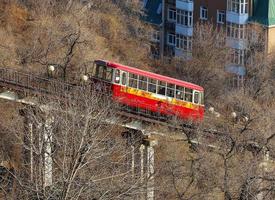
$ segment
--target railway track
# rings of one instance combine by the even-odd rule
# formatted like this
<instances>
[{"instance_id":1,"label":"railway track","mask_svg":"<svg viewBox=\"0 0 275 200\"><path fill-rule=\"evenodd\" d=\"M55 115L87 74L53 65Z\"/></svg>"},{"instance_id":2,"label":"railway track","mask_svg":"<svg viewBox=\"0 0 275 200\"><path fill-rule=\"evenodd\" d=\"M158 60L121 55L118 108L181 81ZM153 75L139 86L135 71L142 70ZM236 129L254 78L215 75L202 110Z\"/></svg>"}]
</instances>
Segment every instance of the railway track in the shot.
<instances>
[{"instance_id":1,"label":"railway track","mask_svg":"<svg viewBox=\"0 0 275 200\"><path fill-rule=\"evenodd\" d=\"M36 75L7 68L0 68L0 87L17 92L23 96L31 96L42 97L46 96L52 98L64 99L75 91L83 88L84 86L73 84L68 83L54 79L45 78ZM127 112L122 110L117 113L124 121L134 120L142 125L129 126L128 128L133 129L140 129L141 131L148 132L145 134L152 134L169 135L168 131L169 132L174 131L178 131L185 135L185 140L191 143L197 144L202 143L195 139L188 133L193 132L200 131L204 133L207 137L220 136L224 137L228 137L228 134L227 134L214 130L205 129L196 127L194 124L183 124L171 123L171 121L159 120L159 119L146 116L144 113L133 112ZM165 133L160 131L162 128L156 131L152 130L149 131L150 127L154 126L154 125L168 128ZM20 100L17 102L26 103Z\"/></svg>"}]
</instances>

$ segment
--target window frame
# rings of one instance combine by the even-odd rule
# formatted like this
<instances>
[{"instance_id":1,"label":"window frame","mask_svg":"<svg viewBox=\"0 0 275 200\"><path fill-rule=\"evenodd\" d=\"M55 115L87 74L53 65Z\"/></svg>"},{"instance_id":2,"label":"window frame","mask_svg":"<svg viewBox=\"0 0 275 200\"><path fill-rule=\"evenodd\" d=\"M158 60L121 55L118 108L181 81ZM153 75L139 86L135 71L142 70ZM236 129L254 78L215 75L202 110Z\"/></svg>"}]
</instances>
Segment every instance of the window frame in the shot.
<instances>
[{"instance_id":1,"label":"window frame","mask_svg":"<svg viewBox=\"0 0 275 200\"><path fill-rule=\"evenodd\" d=\"M208 20L208 8L205 6L200 6L200 19L203 20Z\"/></svg>"},{"instance_id":2,"label":"window frame","mask_svg":"<svg viewBox=\"0 0 275 200\"><path fill-rule=\"evenodd\" d=\"M156 30L154 30L151 34L151 40L154 42L160 42L160 31Z\"/></svg>"},{"instance_id":3,"label":"window frame","mask_svg":"<svg viewBox=\"0 0 275 200\"><path fill-rule=\"evenodd\" d=\"M175 98L176 85L172 83L166 83L166 96L170 98ZM174 92L172 92L173 94L173 96L169 96L168 93L169 90ZM171 86L173 87L170 87Z\"/></svg>"},{"instance_id":4,"label":"window frame","mask_svg":"<svg viewBox=\"0 0 275 200\"><path fill-rule=\"evenodd\" d=\"M121 85L126 86L128 86L128 80L129 80L128 76L128 72L124 71L121 70ZM124 84L124 76L123 78L124 73L126 75L125 78L126 78L126 82Z\"/></svg>"},{"instance_id":5,"label":"window frame","mask_svg":"<svg viewBox=\"0 0 275 200\"><path fill-rule=\"evenodd\" d=\"M168 82L164 81L157 80L157 91L156 91L158 95L161 95L166 96L167 84L167 83ZM160 93L160 92L164 87L164 94ZM163 83L164 83L164 85L160 85Z\"/></svg>"},{"instance_id":6,"label":"window frame","mask_svg":"<svg viewBox=\"0 0 275 200\"><path fill-rule=\"evenodd\" d=\"M228 38L237 39L247 39L247 28L246 24L238 24L230 22L227 22L226 25L226 35Z\"/></svg>"},{"instance_id":7,"label":"window frame","mask_svg":"<svg viewBox=\"0 0 275 200\"><path fill-rule=\"evenodd\" d=\"M193 90L192 102L195 104L200 104L201 100L200 99L200 92L196 90ZM197 97L197 101L195 101L196 99L196 95Z\"/></svg>"},{"instance_id":8,"label":"window frame","mask_svg":"<svg viewBox=\"0 0 275 200\"><path fill-rule=\"evenodd\" d=\"M217 24L225 24L225 17L226 19L225 15L225 11L223 10L217 10ZM220 20L221 19L223 20Z\"/></svg>"},{"instance_id":9,"label":"window frame","mask_svg":"<svg viewBox=\"0 0 275 200\"><path fill-rule=\"evenodd\" d=\"M148 77L146 76L138 75L138 85L137 89L145 91L149 90L148 89ZM144 84L143 86L146 85L146 88L141 88L141 85ZM142 80L141 77L146 79L147 80Z\"/></svg>"},{"instance_id":10,"label":"window frame","mask_svg":"<svg viewBox=\"0 0 275 200\"><path fill-rule=\"evenodd\" d=\"M95 80L96 79L100 80L104 82L113 83L114 81L114 76L115 70L114 68L107 65L97 64L95 63L92 70L92 76ZM99 72L100 68L102 71L102 76L99 76L100 73ZM109 72L109 79L107 79L107 76Z\"/></svg>"},{"instance_id":11,"label":"window frame","mask_svg":"<svg viewBox=\"0 0 275 200\"><path fill-rule=\"evenodd\" d=\"M167 44L171 46L175 46L176 44L176 35L172 33L169 33L168 31L167 36ZM171 37L174 43L171 43L170 41Z\"/></svg>"},{"instance_id":12,"label":"window frame","mask_svg":"<svg viewBox=\"0 0 275 200\"><path fill-rule=\"evenodd\" d=\"M138 75L133 73L130 73L129 71L128 80L128 87L135 88L133 89L138 89ZM136 87L134 87L131 85L129 85L133 83L130 81L134 80L136 83ZM136 76L136 78L130 77L133 76L131 75Z\"/></svg>"},{"instance_id":13,"label":"window frame","mask_svg":"<svg viewBox=\"0 0 275 200\"><path fill-rule=\"evenodd\" d=\"M182 34L176 34L176 45L175 43L176 48L182 50L186 52L192 52L192 38L188 36L186 36Z\"/></svg>"},{"instance_id":14,"label":"window frame","mask_svg":"<svg viewBox=\"0 0 275 200\"><path fill-rule=\"evenodd\" d=\"M170 22L176 22L177 20L177 13L175 8L173 8L169 7L167 10L167 20ZM170 18L170 14L172 13L173 18Z\"/></svg>"},{"instance_id":15,"label":"window frame","mask_svg":"<svg viewBox=\"0 0 275 200\"><path fill-rule=\"evenodd\" d=\"M228 11L233 12L239 14L248 14L248 0L228 0L227 9Z\"/></svg>"},{"instance_id":16,"label":"window frame","mask_svg":"<svg viewBox=\"0 0 275 200\"><path fill-rule=\"evenodd\" d=\"M176 23L182 26L187 27L193 27L193 11L188 11L180 9L176 9Z\"/></svg>"}]
</instances>

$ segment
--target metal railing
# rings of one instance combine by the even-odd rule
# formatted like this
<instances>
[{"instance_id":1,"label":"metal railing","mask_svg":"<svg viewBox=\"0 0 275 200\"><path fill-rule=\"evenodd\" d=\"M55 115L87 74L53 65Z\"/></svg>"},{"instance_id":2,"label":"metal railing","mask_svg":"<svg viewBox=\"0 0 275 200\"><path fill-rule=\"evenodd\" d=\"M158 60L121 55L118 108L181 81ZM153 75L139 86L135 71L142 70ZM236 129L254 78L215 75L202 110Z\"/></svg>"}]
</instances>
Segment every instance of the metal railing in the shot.
<instances>
[{"instance_id":1,"label":"metal railing","mask_svg":"<svg viewBox=\"0 0 275 200\"><path fill-rule=\"evenodd\" d=\"M77 86L60 81L52 79L49 79L26 73L17 71L13 69L5 68L0 68L0 85L5 86L13 86L13 88L26 91L26 90L38 93L49 94L60 95L62 96L67 94Z\"/></svg>"}]
</instances>

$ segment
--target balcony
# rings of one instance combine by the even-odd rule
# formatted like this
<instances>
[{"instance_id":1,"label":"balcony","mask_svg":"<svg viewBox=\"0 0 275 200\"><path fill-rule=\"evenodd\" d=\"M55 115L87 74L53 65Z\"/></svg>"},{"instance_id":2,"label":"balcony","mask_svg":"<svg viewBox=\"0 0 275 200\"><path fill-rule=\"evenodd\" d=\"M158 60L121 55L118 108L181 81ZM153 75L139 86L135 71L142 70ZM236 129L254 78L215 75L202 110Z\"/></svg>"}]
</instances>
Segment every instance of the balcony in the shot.
<instances>
[{"instance_id":1,"label":"balcony","mask_svg":"<svg viewBox=\"0 0 275 200\"><path fill-rule=\"evenodd\" d=\"M188 60L192 59L192 52L186 51L180 50L182 49L175 48L175 57L186 60Z\"/></svg>"},{"instance_id":2,"label":"balcony","mask_svg":"<svg viewBox=\"0 0 275 200\"><path fill-rule=\"evenodd\" d=\"M193 11L194 9L194 4L192 0L176 0L176 8L188 11Z\"/></svg>"},{"instance_id":3,"label":"balcony","mask_svg":"<svg viewBox=\"0 0 275 200\"><path fill-rule=\"evenodd\" d=\"M226 14L226 19L229 23L230 22L237 24L246 24L248 20L249 16L248 14L242 14L230 11L227 11Z\"/></svg>"},{"instance_id":4,"label":"balcony","mask_svg":"<svg viewBox=\"0 0 275 200\"><path fill-rule=\"evenodd\" d=\"M232 64L228 64L230 65L225 66L225 70L230 73L231 73L241 76L245 76L246 74L246 70L244 66L240 65Z\"/></svg>"},{"instance_id":5,"label":"balcony","mask_svg":"<svg viewBox=\"0 0 275 200\"><path fill-rule=\"evenodd\" d=\"M247 40L245 39L238 39L227 37L226 40L226 44L227 46L232 48L237 49L243 50L247 48Z\"/></svg>"},{"instance_id":6,"label":"balcony","mask_svg":"<svg viewBox=\"0 0 275 200\"><path fill-rule=\"evenodd\" d=\"M177 33L187 36L193 36L193 27L183 26L179 24L176 24L176 33Z\"/></svg>"}]
</instances>

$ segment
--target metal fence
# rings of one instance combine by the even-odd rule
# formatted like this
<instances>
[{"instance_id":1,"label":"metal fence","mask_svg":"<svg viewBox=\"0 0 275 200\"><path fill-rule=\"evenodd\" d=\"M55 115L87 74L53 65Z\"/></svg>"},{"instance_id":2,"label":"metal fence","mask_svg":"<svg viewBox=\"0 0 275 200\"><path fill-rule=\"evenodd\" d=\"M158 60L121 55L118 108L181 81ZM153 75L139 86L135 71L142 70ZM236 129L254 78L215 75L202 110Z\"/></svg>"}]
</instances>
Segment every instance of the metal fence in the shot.
<instances>
[{"instance_id":1,"label":"metal fence","mask_svg":"<svg viewBox=\"0 0 275 200\"><path fill-rule=\"evenodd\" d=\"M49 79L30 74L17 71L12 69L6 68L0 68L0 85L5 86L13 86L14 89L27 91L26 90L37 93L50 94L59 95L63 96L71 92L76 86L60 81L52 79Z\"/></svg>"}]
</instances>

